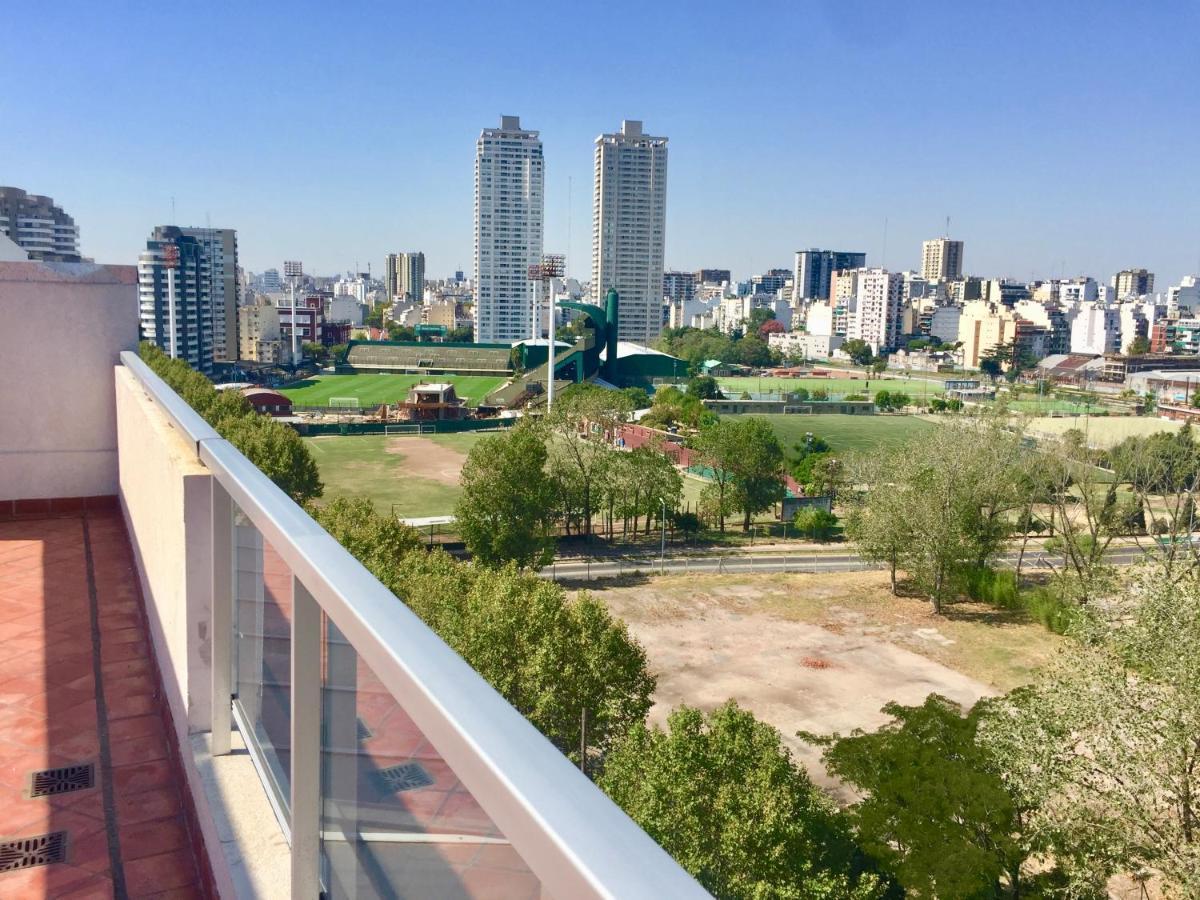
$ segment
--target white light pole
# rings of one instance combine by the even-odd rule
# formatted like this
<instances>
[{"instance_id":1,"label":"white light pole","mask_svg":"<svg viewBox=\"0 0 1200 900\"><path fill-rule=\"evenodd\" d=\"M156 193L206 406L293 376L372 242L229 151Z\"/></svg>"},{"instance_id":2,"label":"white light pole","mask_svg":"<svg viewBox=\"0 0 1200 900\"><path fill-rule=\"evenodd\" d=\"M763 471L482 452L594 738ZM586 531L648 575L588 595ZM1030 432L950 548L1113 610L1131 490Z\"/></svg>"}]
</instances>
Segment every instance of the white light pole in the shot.
<instances>
[{"instance_id":1,"label":"white light pole","mask_svg":"<svg viewBox=\"0 0 1200 900\"><path fill-rule=\"evenodd\" d=\"M295 280L302 276L302 263L298 261L284 261L284 273L289 281L291 313L291 354L293 367L297 365L298 353L298 328L296 315L295 294Z\"/></svg>"},{"instance_id":2,"label":"white light pole","mask_svg":"<svg viewBox=\"0 0 1200 900\"><path fill-rule=\"evenodd\" d=\"M549 298L549 312L550 316L547 371L547 415L551 411L553 399L554 367L556 353L554 312L555 306L552 289L552 279L562 277L565 270L565 257L560 254L547 254L542 256L542 262L528 267L528 279L535 284L541 283ZM537 321L536 309L537 303L535 286L535 312L534 321Z\"/></svg>"}]
</instances>

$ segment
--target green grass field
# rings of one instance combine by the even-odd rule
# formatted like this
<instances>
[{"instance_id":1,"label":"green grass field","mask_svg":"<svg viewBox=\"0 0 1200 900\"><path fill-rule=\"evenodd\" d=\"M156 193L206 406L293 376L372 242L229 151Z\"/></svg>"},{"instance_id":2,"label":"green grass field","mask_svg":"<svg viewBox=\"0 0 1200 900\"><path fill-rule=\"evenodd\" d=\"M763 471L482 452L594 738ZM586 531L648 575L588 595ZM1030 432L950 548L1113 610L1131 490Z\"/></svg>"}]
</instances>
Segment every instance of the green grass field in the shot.
<instances>
[{"instance_id":1,"label":"green grass field","mask_svg":"<svg viewBox=\"0 0 1200 900\"><path fill-rule=\"evenodd\" d=\"M1075 414L1093 413L1104 408L1099 404L1092 404L1090 408L1084 404L1073 401L1050 398L1032 398L1026 399L1008 400L1007 407L1014 412L1047 414L1051 412L1065 412Z\"/></svg>"},{"instance_id":2,"label":"green grass field","mask_svg":"<svg viewBox=\"0 0 1200 900\"><path fill-rule=\"evenodd\" d=\"M429 435L420 437L350 436L325 436L305 439L318 466L325 488L323 500L345 497L364 497L372 500L379 512L394 512L398 517L411 518L451 514L460 492L456 470L471 448L487 432L470 432L459 434ZM434 454L430 453L430 441L439 448Z\"/></svg>"},{"instance_id":3,"label":"green grass field","mask_svg":"<svg viewBox=\"0 0 1200 900\"><path fill-rule=\"evenodd\" d=\"M321 375L294 383L279 390L296 404L306 406L328 406L329 398L356 397L364 407L405 400L410 387L421 382L447 382L453 384L459 397L466 399L470 406L474 406L489 393L503 384L506 379L494 376L441 375L435 376L403 375L382 373L351 375Z\"/></svg>"},{"instance_id":4,"label":"green grass field","mask_svg":"<svg viewBox=\"0 0 1200 900\"><path fill-rule=\"evenodd\" d=\"M835 451L866 450L883 446L893 446L938 426L930 422L914 416L875 415L871 416L847 415L762 415L771 425L785 449L790 450L795 444L804 442L807 431L826 440Z\"/></svg>"},{"instance_id":5,"label":"green grass field","mask_svg":"<svg viewBox=\"0 0 1200 900\"><path fill-rule=\"evenodd\" d=\"M928 382L915 378L892 377L884 378L873 376L869 379L864 376L856 379L846 378L828 378L725 377L716 379L725 394L735 398L745 391L753 393L783 393L802 388L811 391L822 388L834 395L869 392L872 397L879 390L902 391L917 399L927 392L930 396L942 393L944 386L939 382Z\"/></svg>"}]
</instances>

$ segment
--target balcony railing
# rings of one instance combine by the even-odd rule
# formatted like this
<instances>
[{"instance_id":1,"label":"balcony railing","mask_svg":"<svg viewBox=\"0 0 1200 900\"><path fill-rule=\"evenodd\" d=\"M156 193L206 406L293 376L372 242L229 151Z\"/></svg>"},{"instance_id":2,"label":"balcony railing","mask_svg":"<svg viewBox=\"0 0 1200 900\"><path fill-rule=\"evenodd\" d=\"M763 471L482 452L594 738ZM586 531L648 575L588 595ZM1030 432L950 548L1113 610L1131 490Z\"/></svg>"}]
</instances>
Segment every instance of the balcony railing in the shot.
<instances>
[{"instance_id":1,"label":"balcony railing","mask_svg":"<svg viewBox=\"0 0 1200 900\"><path fill-rule=\"evenodd\" d=\"M211 476L213 597L211 610L212 754L229 754L236 729L249 752L290 847L293 897L416 896L671 897L708 896L699 885L430 629L253 464L221 437L133 353L123 352L121 361L189 443Z\"/></svg>"}]
</instances>

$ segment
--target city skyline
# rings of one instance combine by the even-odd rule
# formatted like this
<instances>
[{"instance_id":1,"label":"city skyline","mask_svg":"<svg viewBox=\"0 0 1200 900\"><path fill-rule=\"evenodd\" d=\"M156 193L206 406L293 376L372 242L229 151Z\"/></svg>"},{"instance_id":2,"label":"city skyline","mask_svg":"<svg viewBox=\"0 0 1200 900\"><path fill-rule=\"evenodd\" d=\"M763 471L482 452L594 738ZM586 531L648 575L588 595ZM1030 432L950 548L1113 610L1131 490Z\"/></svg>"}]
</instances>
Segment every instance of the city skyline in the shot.
<instances>
[{"instance_id":1,"label":"city skyline","mask_svg":"<svg viewBox=\"0 0 1200 900\"><path fill-rule=\"evenodd\" d=\"M505 50L525 26L488 9L422 11L422 25L442 38L412 59L315 70L275 65L262 40L281 51L326 39L323 17L252 11L235 27L198 24L195 43L168 51L151 40L171 13L151 8L130 21L69 1L57 14L73 17L71 30L52 17L17 9L11 18L18 72L51 34L62 43L63 64L44 74L46 91L60 99L60 115L47 116L41 96L15 90L0 100L10 137L0 181L54 198L80 225L82 253L103 261L133 261L148 229L163 222L199 227L211 220L239 230L244 267L257 272L298 256L313 273L380 268L387 253L406 246L424 250L432 278L471 268L471 153L480 125L510 113L541 134L546 158L545 250L567 252L570 275L589 277L591 152L595 138L626 117L650 122L674 147L667 212L666 269L728 266L738 279L788 264L797 248L851 246L890 270L919 269L921 242L945 233L968 244L967 272L1026 280L1088 273L1103 281L1122 269L1146 267L1164 287L1200 267L1200 241L1193 212L1200 195L1189 157L1200 136L1200 92L1182 54L1165 53L1162 46L1200 22L1196 9L1146 10L1101 3L1083 20L1069 10L1027 9L1022 15L933 4L906 11L875 4L819 4L808 20L800 10L756 9L730 22L713 10L671 6L643 11L648 27L624 36L636 52L667 54L671 64L652 81L611 68L604 49L621 33L622 12L595 21L564 9L561 33L589 36L573 45L570 67L532 52L516 67ZM220 129L168 123L132 142L120 110L187 98L201 122L234 112ZM912 45L936 19L943 42L982 64L948 73L933 64L913 65ZM833 118L819 122L804 98L832 90L857 111L858 132L839 133ZM426 102L409 104L404 117L365 115L405 81L417 81ZM104 47L127 34L147 50L116 71L99 64ZM802 24L806 29L805 66L793 66L781 51ZM1150 127L1114 128L1112 111L1135 105ZM1102 49L1118 40L1137 66L1104 65ZM381 34L394 13L366 7L360 17ZM703 47L750 65L715 67ZM336 127L349 114L357 129Z\"/></svg>"}]
</instances>

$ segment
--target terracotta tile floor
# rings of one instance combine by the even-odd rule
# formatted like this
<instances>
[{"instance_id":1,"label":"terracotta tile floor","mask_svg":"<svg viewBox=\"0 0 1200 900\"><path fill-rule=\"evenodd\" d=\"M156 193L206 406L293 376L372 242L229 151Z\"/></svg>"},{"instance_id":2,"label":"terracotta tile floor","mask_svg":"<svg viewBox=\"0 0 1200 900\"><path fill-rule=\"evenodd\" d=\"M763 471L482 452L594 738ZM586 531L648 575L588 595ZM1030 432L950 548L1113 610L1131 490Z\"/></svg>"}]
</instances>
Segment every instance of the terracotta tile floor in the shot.
<instances>
[{"instance_id":1,"label":"terracotta tile floor","mask_svg":"<svg viewBox=\"0 0 1200 900\"><path fill-rule=\"evenodd\" d=\"M68 833L66 862L0 873L0 898L204 897L179 788L182 777L172 759L154 667L150 659L131 553L120 514L112 510L63 517L0 522L0 841L64 830ZM27 796L31 771L94 761L96 787L34 800Z\"/></svg>"}]
</instances>

